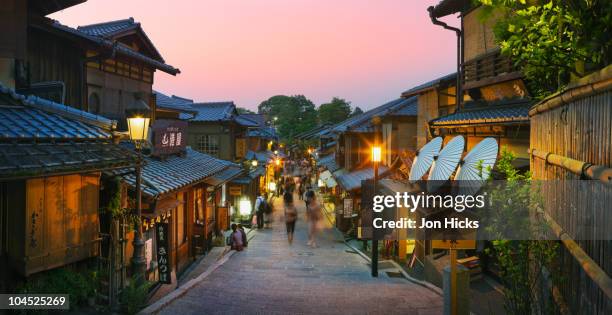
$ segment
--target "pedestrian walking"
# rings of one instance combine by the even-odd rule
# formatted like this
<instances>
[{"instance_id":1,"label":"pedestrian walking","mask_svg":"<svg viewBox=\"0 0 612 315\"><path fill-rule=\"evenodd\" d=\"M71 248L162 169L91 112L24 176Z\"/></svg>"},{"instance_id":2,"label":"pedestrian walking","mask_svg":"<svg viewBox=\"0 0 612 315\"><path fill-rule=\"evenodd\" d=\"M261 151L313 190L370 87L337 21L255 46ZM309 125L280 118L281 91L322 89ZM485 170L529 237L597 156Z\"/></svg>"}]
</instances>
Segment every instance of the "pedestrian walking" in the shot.
<instances>
[{"instance_id":1,"label":"pedestrian walking","mask_svg":"<svg viewBox=\"0 0 612 315\"><path fill-rule=\"evenodd\" d=\"M309 229L308 233L309 239L307 244L313 248L317 248L316 239L316 235L318 232L318 228L319 222L321 218L321 208L316 198L314 191L310 190L306 192L306 204L307 216L309 225Z\"/></svg>"},{"instance_id":2,"label":"pedestrian walking","mask_svg":"<svg viewBox=\"0 0 612 315\"><path fill-rule=\"evenodd\" d=\"M299 195L299 200L303 200L304 199L303 196L305 192L305 184L302 180L299 185L298 193Z\"/></svg>"},{"instance_id":3,"label":"pedestrian walking","mask_svg":"<svg viewBox=\"0 0 612 315\"><path fill-rule=\"evenodd\" d=\"M297 219L297 211L294 204L293 199L293 195L290 191L286 191L283 197L284 203L284 213L287 232L288 242L291 246L293 241L294 236L295 226Z\"/></svg>"},{"instance_id":4,"label":"pedestrian walking","mask_svg":"<svg viewBox=\"0 0 612 315\"><path fill-rule=\"evenodd\" d=\"M267 200L266 202L265 194L263 191L260 196L256 198L255 208L256 220L258 229L262 229L264 226L264 214L266 206Z\"/></svg>"},{"instance_id":5,"label":"pedestrian walking","mask_svg":"<svg viewBox=\"0 0 612 315\"><path fill-rule=\"evenodd\" d=\"M237 224L231 224L232 232L230 236L231 244L231 248L232 250L241 251L243 250L243 236L242 232L238 230L237 225Z\"/></svg>"}]
</instances>

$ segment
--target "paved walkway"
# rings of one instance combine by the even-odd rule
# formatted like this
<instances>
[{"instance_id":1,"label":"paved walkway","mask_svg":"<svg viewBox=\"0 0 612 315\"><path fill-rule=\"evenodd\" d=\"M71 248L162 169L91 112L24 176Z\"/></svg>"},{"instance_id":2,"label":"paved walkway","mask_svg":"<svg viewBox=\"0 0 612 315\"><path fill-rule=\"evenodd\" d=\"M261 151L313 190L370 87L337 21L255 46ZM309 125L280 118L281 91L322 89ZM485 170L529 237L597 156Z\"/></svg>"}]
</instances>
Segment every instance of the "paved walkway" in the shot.
<instances>
[{"instance_id":1,"label":"paved walkway","mask_svg":"<svg viewBox=\"0 0 612 315\"><path fill-rule=\"evenodd\" d=\"M200 283L162 310L161 314L223 314L227 313L242 314L362 314L369 313L398 314L442 314L442 297L427 289L401 278L392 278L383 272L376 279L370 276L369 267L360 255L350 252L328 223L318 238L319 247L314 249L307 246L307 224L304 217L304 203L295 198L300 214L293 246L288 246L282 214L282 201L276 198L273 229L258 230L247 250L234 254L228 261Z\"/></svg>"}]
</instances>

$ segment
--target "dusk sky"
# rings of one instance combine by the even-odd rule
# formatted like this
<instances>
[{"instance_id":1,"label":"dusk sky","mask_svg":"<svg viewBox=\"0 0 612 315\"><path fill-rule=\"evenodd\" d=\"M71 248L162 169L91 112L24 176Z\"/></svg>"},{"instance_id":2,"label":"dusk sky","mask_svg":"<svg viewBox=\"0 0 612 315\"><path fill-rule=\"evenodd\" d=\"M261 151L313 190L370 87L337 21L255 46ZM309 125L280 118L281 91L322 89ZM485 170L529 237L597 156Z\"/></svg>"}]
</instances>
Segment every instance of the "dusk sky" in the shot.
<instances>
[{"instance_id":1,"label":"dusk sky","mask_svg":"<svg viewBox=\"0 0 612 315\"><path fill-rule=\"evenodd\" d=\"M156 71L154 89L200 101L232 100L239 106L255 110L258 104L271 96L281 94L289 95L303 94L318 106L336 96L347 99L354 106L369 109L400 96L401 92L413 86L454 71L456 42L455 34L431 23L426 10L428 6L437 4L439 0L251 0L91 0L49 16L71 27L132 17L141 24L166 61L182 71L177 77ZM452 17L447 22L456 24L456 18Z\"/></svg>"}]
</instances>

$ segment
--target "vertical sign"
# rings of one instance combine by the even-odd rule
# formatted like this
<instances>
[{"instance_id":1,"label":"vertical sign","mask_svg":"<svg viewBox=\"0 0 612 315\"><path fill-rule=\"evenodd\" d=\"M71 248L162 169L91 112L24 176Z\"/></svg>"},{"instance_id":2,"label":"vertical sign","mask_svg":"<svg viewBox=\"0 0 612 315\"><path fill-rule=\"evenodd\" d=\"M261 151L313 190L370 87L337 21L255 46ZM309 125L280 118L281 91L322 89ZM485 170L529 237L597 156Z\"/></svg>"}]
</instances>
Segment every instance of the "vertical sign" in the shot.
<instances>
[{"instance_id":1,"label":"vertical sign","mask_svg":"<svg viewBox=\"0 0 612 315\"><path fill-rule=\"evenodd\" d=\"M353 199L351 198L345 198L343 201L344 208L343 212L344 214L344 218L351 218L353 214Z\"/></svg>"},{"instance_id":2,"label":"vertical sign","mask_svg":"<svg viewBox=\"0 0 612 315\"><path fill-rule=\"evenodd\" d=\"M247 143L245 138L237 138L236 141L236 158L241 158L245 157L247 150Z\"/></svg>"},{"instance_id":3,"label":"vertical sign","mask_svg":"<svg viewBox=\"0 0 612 315\"><path fill-rule=\"evenodd\" d=\"M158 267L159 275L159 282L161 283L170 284L171 282L169 255L169 251L168 240L169 236L168 231L168 223L159 223L155 226L157 242L157 246L156 250Z\"/></svg>"},{"instance_id":4,"label":"vertical sign","mask_svg":"<svg viewBox=\"0 0 612 315\"><path fill-rule=\"evenodd\" d=\"M149 270L151 266L152 256L153 244L153 240L151 239L147 239L145 242L145 246L144 248L145 252L146 266L146 270Z\"/></svg>"}]
</instances>

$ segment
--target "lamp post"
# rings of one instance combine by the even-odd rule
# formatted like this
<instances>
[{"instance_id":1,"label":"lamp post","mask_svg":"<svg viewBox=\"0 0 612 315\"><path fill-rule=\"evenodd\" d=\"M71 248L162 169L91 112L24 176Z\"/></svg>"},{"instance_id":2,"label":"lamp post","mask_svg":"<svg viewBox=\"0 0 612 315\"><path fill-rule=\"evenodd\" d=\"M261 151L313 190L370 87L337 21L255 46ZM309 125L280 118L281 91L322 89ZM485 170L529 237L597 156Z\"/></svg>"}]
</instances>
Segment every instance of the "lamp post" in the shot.
<instances>
[{"instance_id":1,"label":"lamp post","mask_svg":"<svg viewBox=\"0 0 612 315\"><path fill-rule=\"evenodd\" d=\"M372 148L372 157L374 176L373 189L375 195L377 192L378 172L379 164L381 160L381 148L378 144L378 141L374 141L376 142ZM371 275L374 277L378 277L378 241L376 238L374 227L372 227L372 257L371 268L372 266Z\"/></svg>"},{"instance_id":2,"label":"lamp post","mask_svg":"<svg viewBox=\"0 0 612 315\"><path fill-rule=\"evenodd\" d=\"M144 242L142 238L142 225L140 224L141 214L141 171L143 162L141 150L143 144L148 138L148 134L151 112L149 106L142 100L138 100L127 107L125 111L127 119L129 135L131 139L134 143L137 154L136 173L136 209L138 220L135 226L135 234L133 242L133 255L131 261L133 270L133 274L137 284L142 284L144 281L146 263L144 255Z\"/></svg>"}]
</instances>

